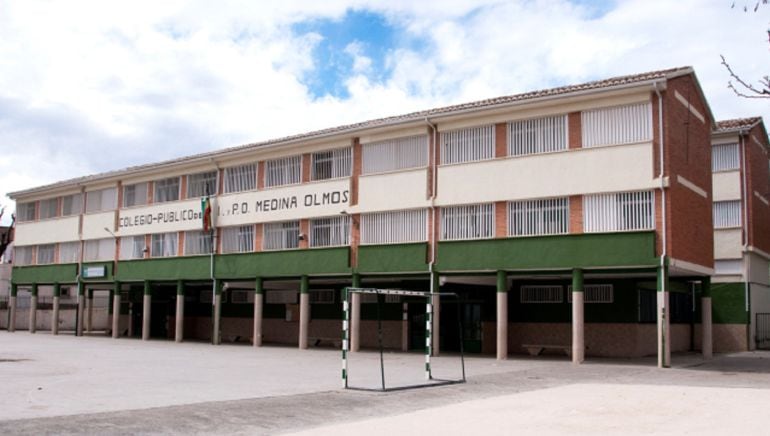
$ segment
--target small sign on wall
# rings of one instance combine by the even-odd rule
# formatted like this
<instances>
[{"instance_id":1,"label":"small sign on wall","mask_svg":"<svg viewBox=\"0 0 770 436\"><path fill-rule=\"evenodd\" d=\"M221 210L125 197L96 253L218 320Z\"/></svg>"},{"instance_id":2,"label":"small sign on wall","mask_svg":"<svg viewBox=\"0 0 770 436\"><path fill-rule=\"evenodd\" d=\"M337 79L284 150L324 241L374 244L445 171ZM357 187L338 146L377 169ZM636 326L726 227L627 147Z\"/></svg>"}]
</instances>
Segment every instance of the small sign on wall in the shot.
<instances>
[{"instance_id":1,"label":"small sign on wall","mask_svg":"<svg viewBox=\"0 0 770 436\"><path fill-rule=\"evenodd\" d=\"M106 266L102 265L103 266L91 266L83 268L82 277L85 278L102 278L106 276Z\"/></svg>"}]
</instances>

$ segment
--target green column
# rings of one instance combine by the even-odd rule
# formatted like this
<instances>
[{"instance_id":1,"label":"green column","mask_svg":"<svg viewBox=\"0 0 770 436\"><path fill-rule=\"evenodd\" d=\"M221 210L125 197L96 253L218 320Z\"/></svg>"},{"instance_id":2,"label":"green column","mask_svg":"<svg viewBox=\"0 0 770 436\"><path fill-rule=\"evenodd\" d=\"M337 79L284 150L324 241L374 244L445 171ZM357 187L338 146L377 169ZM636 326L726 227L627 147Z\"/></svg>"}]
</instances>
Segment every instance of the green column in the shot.
<instances>
[{"instance_id":1,"label":"green column","mask_svg":"<svg viewBox=\"0 0 770 436\"><path fill-rule=\"evenodd\" d=\"M707 276L702 278L701 283L701 294L702 298L710 298L711 296L711 281L710 277Z\"/></svg>"},{"instance_id":2,"label":"green column","mask_svg":"<svg viewBox=\"0 0 770 436\"><path fill-rule=\"evenodd\" d=\"M584 275L582 269L576 268L572 271L572 349L571 355L573 364L580 364L584 361L585 345L584 299Z\"/></svg>"},{"instance_id":3,"label":"green column","mask_svg":"<svg viewBox=\"0 0 770 436\"><path fill-rule=\"evenodd\" d=\"M584 274L582 269L576 268L572 272L572 292L584 292Z\"/></svg>"},{"instance_id":4,"label":"green column","mask_svg":"<svg viewBox=\"0 0 770 436\"><path fill-rule=\"evenodd\" d=\"M60 297L61 295L61 287L59 283L55 283L53 287L53 296L56 297Z\"/></svg>"},{"instance_id":5,"label":"green column","mask_svg":"<svg viewBox=\"0 0 770 436\"><path fill-rule=\"evenodd\" d=\"M258 276L255 280L255 293L259 295L265 294L264 293L264 282L263 278L259 277Z\"/></svg>"},{"instance_id":6,"label":"green column","mask_svg":"<svg viewBox=\"0 0 770 436\"><path fill-rule=\"evenodd\" d=\"M149 281L144 281L143 288L143 294L146 295L152 295L152 291L151 282Z\"/></svg>"},{"instance_id":7,"label":"green column","mask_svg":"<svg viewBox=\"0 0 770 436\"><path fill-rule=\"evenodd\" d=\"M508 291L507 286L507 275L506 271L497 271L496 276L497 292L500 293L505 293Z\"/></svg>"},{"instance_id":8,"label":"green column","mask_svg":"<svg viewBox=\"0 0 770 436\"><path fill-rule=\"evenodd\" d=\"M18 290L18 286L16 283L12 283L11 285L10 294L11 297L17 297Z\"/></svg>"},{"instance_id":9,"label":"green column","mask_svg":"<svg viewBox=\"0 0 770 436\"><path fill-rule=\"evenodd\" d=\"M301 277L300 286L300 292L303 294L307 294L309 291L309 278L306 274Z\"/></svg>"},{"instance_id":10,"label":"green column","mask_svg":"<svg viewBox=\"0 0 770 436\"><path fill-rule=\"evenodd\" d=\"M176 284L176 295L179 297L184 297L185 293L184 288L184 284L182 280L178 280Z\"/></svg>"},{"instance_id":11,"label":"green column","mask_svg":"<svg viewBox=\"0 0 770 436\"><path fill-rule=\"evenodd\" d=\"M354 273L352 276L352 287L356 288L360 288L361 286L361 275L358 273Z\"/></svg>"},{"instance_id":12,"label":"green column","mask_svg":"<svg viewBox=\"0 0 770 436\"><path fill-rule=\"evenodd\" d=\"M31 286L30 293L31 291L31 296L36 297L38 296L38 284L36 283L34 284L32 284Z\"/></svg>"}]
</instances>

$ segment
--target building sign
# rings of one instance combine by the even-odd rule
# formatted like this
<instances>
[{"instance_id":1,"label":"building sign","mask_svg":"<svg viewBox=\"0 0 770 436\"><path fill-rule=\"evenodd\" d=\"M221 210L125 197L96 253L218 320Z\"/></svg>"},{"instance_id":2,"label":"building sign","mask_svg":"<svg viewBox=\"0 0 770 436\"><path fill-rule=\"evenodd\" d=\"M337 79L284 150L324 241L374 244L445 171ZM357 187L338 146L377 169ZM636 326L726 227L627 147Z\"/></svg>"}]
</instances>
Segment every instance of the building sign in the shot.
<instances>
[{"instance_id":1,"label":"building sign","mask_svg":"<svg viewBox=\"0 0 770 436\"><path fill-rule=\"evenodd\" d=\"M102 278L106 276L106 266L90 266L88 267L84 267L82 273L82 277L87 279L88 278Z\"/></svg>"},{"instance_id":2,"label":"building sign","mask_svg":"<svg viewBox=\"0 0 770 436\"><path fill-rule=\"evenodd\" d=\"M221 195L211 198L213 213L213 226L219 227L337 215L349 207L350 199L350 179L328 181L241 193ZM120 235L133 235L202 229L202 215L200 205L200 198L171 203L157 204L141 208L133 208L120 211L118 231Z\"/></svg>"}]
</instances>

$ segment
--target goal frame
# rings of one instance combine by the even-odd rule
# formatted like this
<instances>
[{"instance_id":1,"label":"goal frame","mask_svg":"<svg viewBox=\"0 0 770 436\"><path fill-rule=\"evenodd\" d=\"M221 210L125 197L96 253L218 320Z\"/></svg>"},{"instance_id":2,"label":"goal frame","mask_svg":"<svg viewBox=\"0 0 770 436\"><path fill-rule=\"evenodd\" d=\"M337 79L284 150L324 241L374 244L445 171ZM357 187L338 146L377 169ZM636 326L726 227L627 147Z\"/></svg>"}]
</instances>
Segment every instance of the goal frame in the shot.
<instances>
[{"instance_id":1,"label":"goal frame","mask_svg":"<svg viewBox=\"0 0 770 436\"><path fill-rule=\"evenodd\" d=\"M441 379L433 377L431 364L433 332L433 297L438 297L439 301L441 297L452 297L459 299L458 294L451 292L438 292L375 288L347 287L343 291L342 354L342 385L344 389L384 392L455 384L466 382L464 355L464 347L463 328L459 300L457 303L460 358L462 375L460 379ZM426 299L425 342L425 383L402 385L395 387L386 387L384 366L382 324L380 307L382 303L380 295L393 295L422 298ZM377 295L377 320L378 340L380 359L381 387L377 388L353 387L349 386L348 356L350 351L350 334L351 298L353 294L372 294Z\"/></svg>"}]
</instances>

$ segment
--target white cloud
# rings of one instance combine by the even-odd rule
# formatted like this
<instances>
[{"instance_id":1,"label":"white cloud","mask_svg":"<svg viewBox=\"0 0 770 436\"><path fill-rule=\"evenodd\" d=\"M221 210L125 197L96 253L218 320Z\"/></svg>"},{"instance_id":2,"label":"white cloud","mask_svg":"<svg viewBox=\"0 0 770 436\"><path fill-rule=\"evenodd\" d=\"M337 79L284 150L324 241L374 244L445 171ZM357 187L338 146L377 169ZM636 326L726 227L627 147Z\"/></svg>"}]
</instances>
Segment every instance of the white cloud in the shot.
<instances>
[{"instance_id":1,"label":"white cloud","mask_svg":"<svg viewBox=\"0 0 770 436\"><path fill-rule=\"evenodd\" d=\"M674 66L693 65L717 118L770 114L766 102L736 98L726 87L727 74L719 64L719 53L724 54L746 78L757 79L770 70L766 37L768 7L751 14L730 9L725 2L642 0L620 1L606 15L595 17L592 10L563 1L493 1L457 0L434 2L359 0L256 2L193 2L179 1L118 3L97 1L61 2L13 1L0 3L0 202L7 205L4 193L68 178L143 163L441 105ZM380 81L368 47L351 40L344 51L354 62L345 82L350 98L313 97L304 81L319 65L312 52L325 35L294 33L292 23L321 18L340 20L349 8L374 10L385 15L389 24L397 26L397 46L388 47L386 63L390 74Z\"/></svg>"}]
</instances>

